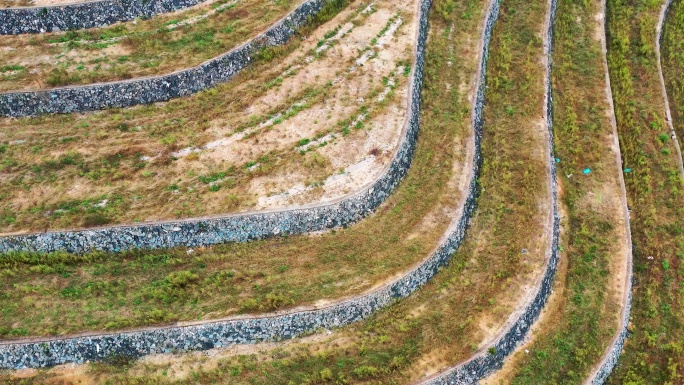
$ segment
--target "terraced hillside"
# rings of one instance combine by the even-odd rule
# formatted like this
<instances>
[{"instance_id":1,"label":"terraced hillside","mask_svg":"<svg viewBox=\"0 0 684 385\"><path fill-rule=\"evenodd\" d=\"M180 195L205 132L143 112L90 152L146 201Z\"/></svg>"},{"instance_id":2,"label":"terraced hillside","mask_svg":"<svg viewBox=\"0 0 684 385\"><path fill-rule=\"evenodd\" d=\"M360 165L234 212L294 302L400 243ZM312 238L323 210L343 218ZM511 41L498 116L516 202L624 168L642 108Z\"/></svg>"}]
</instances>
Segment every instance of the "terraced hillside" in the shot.
<instances>
[{"instance_id":1,"label":"terraced hillside","mask_svg":"<svg viewBox=\"0 0 684 385\"><path fill-rule=\"evenodd\" d=\"M635 244L635 269L634 308L630 330L632 334L618 369L611 378L612 384L626 381L662 383L679 381L681 374L682 351L678 348L681 338L683 316L680 309L683 244L681 231L682 215L682 180L678 168L680 160L667 125L662 86L658 78L656 54L656 26L663 4L608 3L609 19L609 62L615 98L615 105L626 168L634 165L633 170L626 178L628 197L632 211L632 234ZM639 44L628 45L620 42L640 35ZM638 76L640 81L634 81L634 76Z\"/></svg>"},{"instance_id":2,"label":"terraced hillside","mask_svg":"<svg viewBox=\"0 0 684 385\"><path fill-rule=\"evenodd\" d=\"M616 342L613 338L624 326L624 312L630 313L624 298L630 290L632 248L619 147L605 60L604 11L600 2L578 4L561 0L558 5L555 33L553 78L555 147L564 213L563 217L561 278L556 281L554 295L532 339L506 365L489 383L495 383L504 378L512 384L543 383L577 383L600 374L602 360ZM585 168L592 172L584 175Z\"/></svg>"},{"instance_id":3,"label":"terraced hillside","mask_svg":"<svg viewBox=\"0 0 684 385\"><path fill-rule=\"evenodd\" d=\"M0 92L23 91L72 85L121 80L166 73L196 65L236 47L259 33L294 9L300 2L295 0L274 2L241 0L208 2L192 9L164 15L134 23L123 23L103 28L35 35L2 36L0 52L0 60L3 70L0 79Z\"/></svg>"},{"instance_id":4,"label":"terraced hillside","mask_svg":"<svg viewBox=\"0 0 684 385\"><path fill-rule=\"evenodd\" d=\"M267 1L216 2L102 28L0 37L4 55L18 62L36 58L35 64L2 66L6 91L35 90L33 94L3 94L0 109L12 117L0 118L0 226L0 378L5 383L228 383L233 384L350 383L435 384L680 383L682 376L680 288L682 162L679 141L678 56L680 3L548 0ZM62 103L70 89L39 90L67 84L84 84L97 101L88 105ZM123 103L110 86L87 83L128 79L142 94ZM171 91L149 100L146 76ZM126 60L114 62L106 50L130 49ZM49 85L45 79L59 72L66 81Z\"/></svg>"},{"instance_id":5,"label":"terraced hillside","mask_svg":"<svg viewBox=\"0 0 684 385\"><path fill-rule=\"evenodd\" d=\"M91 253L81 256L58 253L45 256L37 254L8 254L8 266L16 264L42 266L47 270L19 278L32 287L36 285L48 290L34 298L42 303L49 291L56 302L47 308L38 305L34 326L24 325L23 330L11 325L17 314L13 311L7 314L7 334L12 335L31 335L76 332L89 323L89 329L112 329L180 320L188 321L199 318L217 318L234 313L277 309L320 299L340 297L370 289L395 273L405 269L423 259L438 241L448 224L450 215L460 207L454 203L465 188L468 178L461 175L462 167L452 167L440 157L417 156L415 167L419 170L429 168L440 172L422 173L409 180L415 187L439 184L453 172L459 181L458 190L444 196L447 186L431 189L431 194L423 194L419 203L414 189L401 188L384 209L369 221L345 231L305 238L290 237L244 245L230 244L213 248L163 250L151 253L137 251L118 255ZM66 310L65 306L74 310L69 317L77 323L67 328L55 315ZM111 308L125 292L134 308ZM93 307L95 318L86 321L78 314L81 306ZM287 151L297 158L318 156L316 148L303 154L288 146ZM351 138L368 130L354 127L347 137ZM59 275L58 271L65 262L73 273ZM220 185L207 183L202 189L211 195L221 191L210 191L212 186ZM189 312L206 294L206 305ZM177 311L158 304L160 300L174 307L180 305ZM93 285L98 287L98 301L92 298ZM63 277L50 283L44 280L49 277ZM64 296L65 291L75 290L73 296ZM465 162L463 155L458 155L457 162ZM311 274L320 266L322 274ZM95 260L99 271L92 270ZM338 143L346 136L339 134ZM139 314L131 318L129 311ZM433 218L429 221L423 219L426 215ZM8 305L17 302L8 298ZM398 126L397 137L403 132ZM224 283L231 283L217 291ZM159 283L166 287L159 291ZM17 272L26 270L18 267Z\"/></svg>"},{"instance_id":6,"label":"terraced hillside","mask_svg":"<svg viewBox=\"0 0 684 385\"><path fill-rule=\"evenodd\" d=\"M412 5L399 6L380 1L368 12L358 9L340 15L282 57L275 66L269 62L250 69L233 82L196 96L162 105L92 114L4 120L3 140L7 142L5 153L9 160L3 171L8 182L2 188L5 232L83 227L115 223L202 216L222 213L281 208L299 204L332 201L356 191L376 180L392 159L407 121L408 92L416 19ZM194 111L202 110L203 120L192 119Z\"/></svg>"}]
</instances>

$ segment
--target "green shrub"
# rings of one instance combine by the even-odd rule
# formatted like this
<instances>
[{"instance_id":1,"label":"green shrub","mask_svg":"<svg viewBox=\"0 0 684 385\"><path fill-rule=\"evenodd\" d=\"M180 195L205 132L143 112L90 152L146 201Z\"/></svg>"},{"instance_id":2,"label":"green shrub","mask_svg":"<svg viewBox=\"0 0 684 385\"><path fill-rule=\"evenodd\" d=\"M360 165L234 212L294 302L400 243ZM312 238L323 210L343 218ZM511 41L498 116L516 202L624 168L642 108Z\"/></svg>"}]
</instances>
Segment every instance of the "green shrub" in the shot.
<instances>
[{"instance_id":1,"label":"green shrub","mask_svg":"<svg viewBox=\"0 0 684 385\"><path fill-rule=\"evenodd\" d=\"M353 373L359 378L364 379L373 378L378 376L380 371L375 367L371 366L361 366L354 369Z\"/></svg>"},{"instance_id":2,"label":"green shrub","mask_svg":"<svg viewBox=\"0 0 684 385\"><path fill-rule=\"evenodd\" d=\"M165 281L167 282L170 287L177 288L183 288L199 280L199 276L191 271L184 270L182 271L172 272L165 277Z\"/></svg>"}]
</instances>

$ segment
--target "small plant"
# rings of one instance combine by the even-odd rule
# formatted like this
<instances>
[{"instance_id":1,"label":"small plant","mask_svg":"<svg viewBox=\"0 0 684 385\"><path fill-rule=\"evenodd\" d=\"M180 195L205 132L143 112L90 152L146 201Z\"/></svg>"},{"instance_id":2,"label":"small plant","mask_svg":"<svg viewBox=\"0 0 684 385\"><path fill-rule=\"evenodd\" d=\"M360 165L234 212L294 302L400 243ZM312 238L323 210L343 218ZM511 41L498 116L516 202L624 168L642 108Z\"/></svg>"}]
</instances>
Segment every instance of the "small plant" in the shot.
<instances>
[{"instance_id":1,"label":"small plant","mask_svg":"<svg viewBox=\"0 0 684 385\"><path fill-rule=\"evenodd\" d=\"M308 144L312 141L308 138L302 138L304 139L300 139L297 143L297 146L303 146Z\"/></svg>"},{"instance_id":2,"label":"small plant","mask_svg":"<svg viewBox=\"0 0 684 385\"><path fill-rule=\"evenodd\" d=\"M321 380L326 381L332 381L334 378L333 372L329 368L325 368L319 372L319 374L321 378Z\"/></svg>"},{"instance_id":3,"label":"small plant","mask_svg":"<svg viewBox=\"0 0 684 385\"><path fill-rule=\"evenodd\" d=\"M370 366L360 366L353 370L354 375L361 379L367 379L377 377L380 373L380 372L376 367Z\"/></svg>"},{"instance_id":4,"label":"small plant","mask_svg":"<svg viewBox=\"0 0 684 385\"><path fill-rule=\"evenodd\" d=\"M212 173L207 175L201 176L198 177L199 181L205 184L210 184L216 182L225 178L227 174L225 173L227 172L215 172L217 173Z\"/></svg>"}]
</instances>

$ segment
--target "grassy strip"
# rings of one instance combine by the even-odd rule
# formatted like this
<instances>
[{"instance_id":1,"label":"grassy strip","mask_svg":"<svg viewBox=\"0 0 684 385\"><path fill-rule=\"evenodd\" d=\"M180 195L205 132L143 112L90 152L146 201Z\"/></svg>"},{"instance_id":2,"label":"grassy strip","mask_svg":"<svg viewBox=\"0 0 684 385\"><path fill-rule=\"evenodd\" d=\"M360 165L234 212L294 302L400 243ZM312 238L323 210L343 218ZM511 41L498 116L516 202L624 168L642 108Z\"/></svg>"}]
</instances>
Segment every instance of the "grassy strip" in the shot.
<instances>
[{"instance_id":1,"label":"grassy strip","mask_svg":"<svg viewBox=\"0 0 684 385\"><path fill-rule=\"evenodd\" d=\"M680 0L674 0L670 6L668 14L663 27L663 41L661 45L661 55L663 74L666 84L674 127L681 144L684 139L684 2Z\"/></svg>"},{"instance_id":2,"label":"grassy strip","mask_svg":"<svg viewBox=\"0 0 684 385\"><path fill-rule=\"evenodd\" d=\"M623 298L618 285L610 278L624 275L620 262L626 258L624 226L625 220L622 216L621 191L617 175L618 169L613 151L612 128L607 114L610 107L605 98L603 62L601 46L596 34L600 27L596 21L596 14L601 12L600 2L579 2L568 0L559 0L556 16L553 61L553 84L555 152L561 163L557 163L565 214L563 238L564 252L562 258L567 260L567 277L562 287L556 287L558 298L557 311L540 324L541 329L531 346L525 348L530 354L519 354L513 372L508 379L514 384L563 383L581 383L601 357L615 333ZM591 168L591 174L583 175L582 169Z\"/></svg>"},{"instance_id":3,"label":"grassy strip","mask_svg":"<svg viewBox=\"0 0 684 385\"><path fill-rule=\"evenodd\" d=\"M283 151L282 140L272 133L265 143L259 144L260 134L251 134L237 146L243 154L229 153L224 157L196 156L176 159L170 154L183 148L202 145L240 130L265 123L277 113L283 115L260 131L267 131L302 112L307 107L316 107L322 114L297 132L315 129L321 134L326 130L338 130L343 136L348 132L361 132L372 129L372 120L345 132L343 122L351 117L349 109L365 108L366 118L371 119L404 107L393 92L380 103L375 95L387 87L379 75L369 70L358 70L354 73L345 73L348 63L343 63L340 69L342 82L332 86L332 81L338 74L331 70L310 85L298 89L290 78L306 67L306 48L294 53L302 44L298 39L288 46L261 52L258 63L228 83L194 96L154 105L128 109L118 109L89 114L0 120L0 170L6 183L0 184L0 231L40 230L121 222L198 216L251 209L255 203L251 180L287 170L309 184L319 183L326 176L339 171L339 166L332 168L331 161L319 155L333 150L324 149L298 157L293 152ZM392 62L383 77L396 78L394 88L407 84L406 67L394 67ZM362 106L345 94L350 82L361 83L363 90L355 93L368 99ZM225 188L211 192L203 181L214 175L225 175ZM347 2L332 2L328 12L314 23L320 25L345 6ZM362 25L366 19L356 20L359 9L341 18L343 24L350 19ZM325 99L336 102L333 109L322 109ZM392 46L392 52L408 64L409 59ZM250 103L260 102L253 115L248 114ZM313 105L291 108L303 100ZM308 65L321 67L320 59ZM141 159L142 155L157 156L153 159ZM106 207L96 206L107 198ZM278 104L267 109L274 101Z\"/></svg>"},{"instance_id":4,"label":"grassy strip","mask_svg":"<svg viewBox=\"0 0 684 385\"><path fill-rule=\"evenodd\" d=\"M0 50L0 62L19 68L9 74L0 73L0 91L25 90L128 79L144 76L158 75L193 66L226 52L266 29L300 4L299 0L264 1L258 0L240 0L198 22L171 29L167 28L195 16L210 12L212 8L201 8L176 14L159 16L136 24L124 23L104 28L43 35L21 36L3 36L3 45L18 48L12 51ZM223 0L212 4L214 8L229 1Z\"/></svg>"},{"instance_id":5,"label":"grassy strip","mask_svg":"<svg viewBox=\"0 0 684 385\"><path fill-rule=\"evenodd\" d=\"M187 377L177 372L187 370L166 362L125 362L90 365L86 374L92 382L134 384L165 383L232 383L269 384L338 382L343 383L406 383L417 379L424 373L448 366L472 354L491 328L495 331L518 302L522 287L535 276L532 271L544 261L544 248L539 239L546 212L538 206L546 196L546 144L542 138L533 138L532 121L541 114L543 89L539 59L543 49L539 35L546 11L544 2L505 1L492 43L485 133L483 144L483 172L479 180L485 192L479 199L478 212L466 240L449 265L428 285L408 298L362 322L335 333L326 340L296 345L257 354L223 358L196 355L188 357L190 368ZM420 149L435 157L451 151L459 153L464 140L454 140L453 133L466 133L470 122L468 97L454 85L469 84L475 66L473 44L479 36L478 25L481 20L486 2L437 0L432 10L431 29L426 66L426 77ZM45 371L26 381L36 383L60 375L53 371ZM422 196L434 186L416 191ZM438 138L438 145L433 147L430 137Z\"/></svg>"},{"instance_id":6,"label":"grassy strip","mask_svg":"<svg viewBox=\"0 0 684 385\"><path fill-rule=\"evenodd\" d=\"M377 215L349 229L312 237L288 237L269 241L219 246L206 250L195 250L191 255L184 250L149 252L132 252L120 255L91 254L81 257L64 254L39 255L13 254L4 256L1 262L3 294L1 299L3 334L8 337L65 333L97 329L108 329L223 316L240 312L272 310L315 301L322 297L333 298L365 291L382 278L405 269L429 253L447 226L450 210L443 210L458 200L445 194L446 184L451 174L454 161L463 158L453 150L434 152L441 142L464 133L454 131L431 132L421 133L422 141L407 179ZM434 222L424 223L423 218L433 213Z\"/></svg>"},{"instance_id":7,"label":"grassy strip","mask_svg":"<svg viewBox=\"0 0 684 385\"><path fill-rule=\"evenodd\" d=\"M637 384L656 383L680 383L683 373L684 351L681 342L684 338L683 325L684 275L684 187L678 169L674 143L670 140L664 120L664 109L655 60L655 28L662 1L609 0L608 5L608 57L619 133L625 167L633 169L626 177L628 196L632 213L632 235L635 248L633 304L630 330L632 334L617 368L608 382Z\"/></svg>"}]
</instances>

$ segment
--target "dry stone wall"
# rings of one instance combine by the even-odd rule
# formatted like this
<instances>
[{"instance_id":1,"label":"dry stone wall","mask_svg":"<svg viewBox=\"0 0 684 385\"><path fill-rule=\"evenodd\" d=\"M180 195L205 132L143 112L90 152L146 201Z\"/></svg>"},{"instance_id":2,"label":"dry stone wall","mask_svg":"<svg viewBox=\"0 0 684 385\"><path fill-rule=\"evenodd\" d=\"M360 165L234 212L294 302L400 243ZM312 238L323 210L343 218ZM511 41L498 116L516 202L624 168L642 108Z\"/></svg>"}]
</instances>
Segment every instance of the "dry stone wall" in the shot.
<instances>
[{"instance_id":1,"label":"dry stone wall","mask_svg":"<svg viewBox=\"0 0 684 385\"><path fill-rule=\"evenodd\" d=\"M54 338L20 343L5 342L0 344L0 368L14 369L28 367L42 367L71 362L82 363L89 360L100 360L115 356L136 357L149 354L194 350L203 350L229 345L288 339L322 328L333 328L361 320L396 300L407 296L423 285L436 274L441 267L446 265L464 237L466 228L475 206L476 182L476 173L479 168L479 149L480 135L478 131L476 138L475 162L461 217L453 222L445 239L432 255L419 266L401 278L368 294L320 309L278 314L255 318L240 318L197 325L150 329L128 332L85 336L63 339ZM415 68L412 76L410 133L403 147L412 154L416 139L423 74L424 54L428 28L428 16L431 0L423 0L421 4L420 21ZM479 92L477 112L481 112L483 99Z\"/></svg>"},{"instance_id":2,"label":"dry stone wall","mask_svg":"<svg viewBox=\"0 0 684 385\"><path fill-rule=\"evenodd\" d=\"M130 80L82 86L64 87L38 91L0 93L0 116L18 117L48 114L83 112L115 107L122 107L159 102L190 95L230 80L253 60L253 56L261 49L284 44L314 16L318 14L329 0L307 0L285 17L273 25L264 33L225 54L192 68L161 76L149 77Z\"/></svg>"},{"instance_id":3,"label":"dry stone wall","mask_svg":"<svg viewBox=\"0 0 684 385\"><path fill-rule=\"evenodd\" d=\"M169 221L157 223L120 226L73 231L62 231L0 237L0 252L25 251L49 252L61 250L76 253L83 253L94 250L117 252L129 249L153 249L183 246L190 247L205 246L229 242L242 242L276 236L301 234L349 225L369 215L387 199L406 174L413 159L419 127L420 92L422 85L423 55L425 41L420 40L413 81L411 87L407 122L400 145L393 160L377 181L356 194L334 203L298 209L240 215L232 215L210 218Z\"/></svg>"},{"instance_id":4,"label":"dry stone wall","mask_svg":"<svg viewBox=\"0 0 684 385\"><path fill-rule=\"evenodd\" d=\"M481 163L480 149L483 121L482 116L488 48L492 30L498 16L499 4L494 0L486 18L484 48L474 113L475 158L462 216L451 227L444 241L431 256L418 267L399 279L371 293L321 309L289 313L257 318L243 318L189 326L160 328L129 332L19 343L0 344L0 368L42 367L70 362L82 363L88 360L99 360L118 355L133 357L149 354L191 350L204 350L222 346L292 338L318 329L337 327L364 319L379 309L407 296L433 277L447 263L462 241L470 218L475 207L477 177ZM466 362L428 381L429 384L473 384L501 366L504 359L520 344L539 315L550 294L557 264L559 217L557 211L554 158L551 150L549 161L552 180L553 211L553 228L550 258L536 295L513 324L491 348ZM411 123L408 131L414 131L405 141L411 153L415 147L422 80L425 41L427 36L427 18L431 0L423 0L421 9L417 59L412 81ZM549 148L553 149L550 71L549 66L546 87L548 105L547 118L550 134ZM552 1L550 20L554 19L556 1ZM552 37L552 22L549 28L549 43Z\"/></svg>"},{"instance_id":5,"label":"dry stone wall","mask_svg":"<svg viewBox=\"0 0 684 385\"><path fill-rule=\"evenodd\" d=\"M0 9L0 35L31 34L83 29L107 26L122 21L129 21L138 18L146 19L158 14L182 9L196 5L205 0L99 0L58 6L38 7L21 7Z\"/></svg>"}]
</instances>

